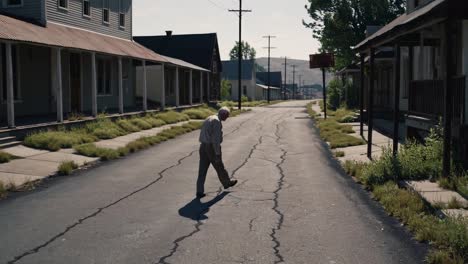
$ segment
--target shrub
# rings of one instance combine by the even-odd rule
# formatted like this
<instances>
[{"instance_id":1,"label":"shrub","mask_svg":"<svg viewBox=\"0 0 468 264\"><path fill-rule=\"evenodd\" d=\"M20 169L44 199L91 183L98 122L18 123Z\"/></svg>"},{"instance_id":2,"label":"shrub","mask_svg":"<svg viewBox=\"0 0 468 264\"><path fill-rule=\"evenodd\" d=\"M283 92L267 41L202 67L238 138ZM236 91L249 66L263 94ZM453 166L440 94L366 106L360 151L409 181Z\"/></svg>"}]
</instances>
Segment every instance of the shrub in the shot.
<instances>
[{"instance_id":1,"label":"shrub","mask_svg":"<svg viewBox=\"0 0 468 264\"><path fill-rule=\"evenodd\" d=\"M216 112L214 109L206 108L199 108L195 109L191 109L185 110L181 113L190 117L190 119L205 119L210 116L216 114Z\"/></svg>"},{"instance_id":2,"label":"shrub","mask_svg":"<svg viewBox=\"0 0 468 264\"><path fill-rule=\"evenodd\" d=\"M0 164L2 163L6 163L10 161L14 158L13 156L5 152L1 151L0 152Z\"/></svg>"},{"instance_id":3,"label":"shrub","mask_svg":"<svg viewBox=\"0 0 468 264\"><path fill-rule=\"evenodd\" d=\"M327 95L328 99L327 102L329 106L332 110L338 109L341 106L342 96L344 93L344 88L343 84L341 80L337 78L333 78L328 85L327 91Z\"/></svg>"},{"instance_id":4,"label":"shrub","mask_svg":"<svg viewBox=\"0 0 468 264\"><path fill-rule=\"evenodd\" d=\"M129 119L120 119L116 121L117 124L120 128L129 133L132 133L141 131L141 129L130 121Z\"/></svg>"},{"instance_id":5,"label":"shrub","mask_svg":"<svg viewBox=\"0 0 468 264\"><path fill-rule=\"evenodd\" d=\"M164 126L166 124L163 120L155 118L149 115L146 116L142 118L145 122L146 122L150 124L153 128L158 127Z\"/></svg>"},{"instance_id":6,"label":"shrub","mask_svg":"<svg viewBox=\"0 0 468 264\"><path fill-rule=\"evenodd\" d=\"M64 176L69 175L75 170L79 168L79 166L73 161L64 161L59 165L58 170L59 175L60 175Z\"/></svg>"},{"instance_id":7,"label":"shrub","mask_svg":"<svg viewBox=\"0 0 468 264\"><path fill-rule=\"evenodd\" d=\"M85 125L84 130L88 133L100 139L110 139L125 135L127 133L116 124L109 119L104 117L98 117L98 119L97 120L92 122Z\"/></svg>"},{"instance_id":8,"label":"shrub","mask_svg":"<svg viewBox=\"0 0 468 264\"><path fill-rule=\"evenodd\" d=\"M76 146L75 149L80 155L91 157L97 157L103 160L111 160L119 158L119 157L124 156L128 153L128 150L122 149L116 150L104 148L100 148L98 147L94 144L82 144L84 145Z\"/></svg>"},{"instance_id":9,"label":"shrub","mask_svg":"<svg viewBox=\"0 0 468 264\"><path fill-rule=\"evenodd\" d=\"M187 121L190 119L187 115L180 113L172 111L168 111L170 112L160 113L155 115L155 119L156 118L163 120L166 124L172 124L180 122Z\"/></svg>"},{"instance_id":10,"label":"shrub","mask_svg":"<svg viewBox=\"0 0 468 264\"><path fill-rule=\"evenodd\" d=\"M38 149L43 149L53 151L57 151L63 148L70 148L76 145L94 142L98 139L94 136L83 133L71 131L49 131L47 132L42 132L30 135L25 138L24 143L26 146Z\"/></svg>"},{"instance_id":11,"label":"shrub","mask_svg":"<svg viewBox=\"0 0 468 264\"><path fill-rule=\"evenodd\" d=\"M393 155L392 151L388 148L384 148L381 158L371 163L365 167L360 178L360 181L367 186L371 188L375 186L384 184L389 181L398 179L399 171L398 161Z\"/></svg>"},{"instance_id":12,"label":"shrub","mask_svg":"<svg viewBox=\"0 0 468 264\"><path fill-rule=\"evenodd\" d=\"M144 120L145 119L139 118L134 118L130 119L130 122L137 127L142 130L147 130L152 128L153 126L149 123Z\"/></svg>"}]
</instances>

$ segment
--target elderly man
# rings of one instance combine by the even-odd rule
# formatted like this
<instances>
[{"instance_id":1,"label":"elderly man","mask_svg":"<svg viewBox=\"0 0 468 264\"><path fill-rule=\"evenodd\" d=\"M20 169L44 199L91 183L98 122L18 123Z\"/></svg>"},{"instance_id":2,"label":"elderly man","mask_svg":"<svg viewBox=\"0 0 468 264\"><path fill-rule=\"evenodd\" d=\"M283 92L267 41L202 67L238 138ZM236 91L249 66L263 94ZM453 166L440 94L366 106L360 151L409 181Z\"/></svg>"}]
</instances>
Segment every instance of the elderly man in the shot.
<instances>
[{"instance_id":1,"label":"elderly man","mask_svg":"<svg viewBox=\"0 0 468 264\"><path fill-rule=\"evenodd\" d=\"M204 190L204 186L208 169L209 169L210 163L214 167L222 184L225 189L232 187L237 184L237 180L231 181L229 175L224 166L222 159L221 144L223 140L222 121L226 121L230 114L229 108L224 107L219 110L218 115L211 116L206 119L202 127L199 140L201 144L199 152L200 155L199 172L197 183L197 197L202 199L205 195Z\"/></svg>"}]
</instances>

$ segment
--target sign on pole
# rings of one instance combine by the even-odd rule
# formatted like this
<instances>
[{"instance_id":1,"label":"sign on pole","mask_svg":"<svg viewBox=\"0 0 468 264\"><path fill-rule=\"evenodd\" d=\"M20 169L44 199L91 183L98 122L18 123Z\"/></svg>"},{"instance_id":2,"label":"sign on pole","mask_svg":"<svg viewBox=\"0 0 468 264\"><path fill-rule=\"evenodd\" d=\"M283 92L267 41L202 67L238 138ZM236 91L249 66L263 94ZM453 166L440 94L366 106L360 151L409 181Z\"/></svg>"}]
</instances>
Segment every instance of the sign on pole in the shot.
<instances>
[{"instance_id":1,"label":"sign on pole","mask_svg":"<svg viewBox=\"0 0 468 264\"><path fill-rule=\"evenodd\" d=\"M323 94L324 112L324 116L326 120L327 118L327 106L326 85L326 68L330 68L335 66L335 62L333 54L329 53L324 53L320 54L316 54L310 55L310 67L311 69L315 69L319 68L322 70L323 78Z\"/></svg>"}]
</instances>

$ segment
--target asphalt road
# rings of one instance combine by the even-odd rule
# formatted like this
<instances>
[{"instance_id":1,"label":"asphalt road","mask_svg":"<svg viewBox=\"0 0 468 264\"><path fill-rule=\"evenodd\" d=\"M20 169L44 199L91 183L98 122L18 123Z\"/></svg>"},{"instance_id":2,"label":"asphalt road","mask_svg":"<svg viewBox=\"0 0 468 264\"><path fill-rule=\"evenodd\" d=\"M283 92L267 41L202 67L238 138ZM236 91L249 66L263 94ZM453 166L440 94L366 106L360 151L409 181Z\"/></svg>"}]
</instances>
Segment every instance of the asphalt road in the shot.
<instances>
[{"instance_id":1,"label":"asphalt road","mask_svg":"<svg viewBox=\"0 0 468 264\"><path fill-rule=\"evenodd\" d=\"M113 161L69 177L53 179L34 191L17 195L0 203L0 263L175 263L209 264L235 263L422 263L428 246L414 242L409 233L395 220L387 216L381 207L358 185L345 175L319 138L305 112L305 102L288 102L267 108L261 108L227 121L224 126L225 140L222 147L226 166L234 178L239 180L240 184L228 192L222 192L214 170L210 169L206 187L208 196L200 201L195 199L195 184L198 167L198 132L194 132L118 161Z\"/></svg>"}]
</instances>

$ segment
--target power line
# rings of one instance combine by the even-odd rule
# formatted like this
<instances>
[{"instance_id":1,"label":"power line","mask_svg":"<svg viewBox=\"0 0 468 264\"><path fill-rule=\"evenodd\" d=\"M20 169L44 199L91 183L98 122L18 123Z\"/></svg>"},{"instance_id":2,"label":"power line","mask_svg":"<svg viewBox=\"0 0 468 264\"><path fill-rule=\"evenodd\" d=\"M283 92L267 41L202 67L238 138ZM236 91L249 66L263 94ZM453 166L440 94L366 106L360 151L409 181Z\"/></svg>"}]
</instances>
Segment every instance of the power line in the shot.
<instances>
[{"instance_id":1,"label":"power line","mask_svg":"<svg viewBox=\"0 0 468 264\"><path fill-rule=\"evenodd\" d=\"M271 75L270 77L271 73L271 49L275 49L275 47L271 47L271 38L276 38L276 36L273 36L270 35L262 37L268 39L268 47L265 47L265 49L268 49L268 86L267 95L268 103L270 103L271 99Z\"/></svg>"},{"instance_id":2,"label":"power line","mask_svg":"<svg viewBox=\"0 0 468 264\"><path fill-rule=\"evenodd\" d=\"M238 56L238 107L240 111L242 107L242 100L241 96L242 90L241 88L242 84L241 85L242 79L242 50L242 14L252 12L252 10L244 10L242 7L242 0L239 0L239 9L237 10L229 10L229 12L232 12L239 13L239 35Z\"/></svg>"}]
</instances>

